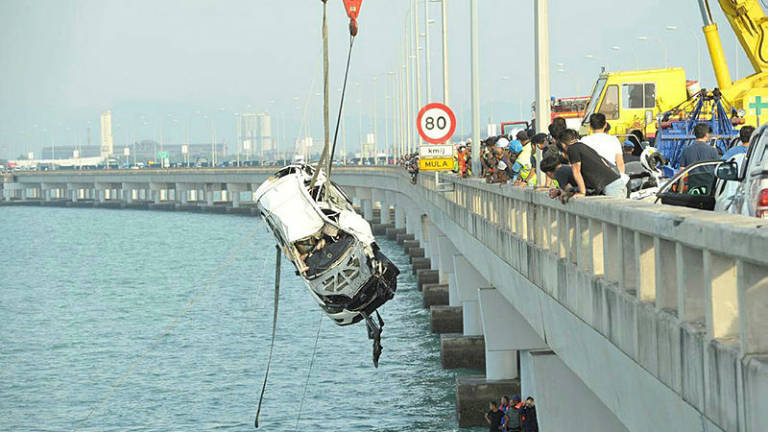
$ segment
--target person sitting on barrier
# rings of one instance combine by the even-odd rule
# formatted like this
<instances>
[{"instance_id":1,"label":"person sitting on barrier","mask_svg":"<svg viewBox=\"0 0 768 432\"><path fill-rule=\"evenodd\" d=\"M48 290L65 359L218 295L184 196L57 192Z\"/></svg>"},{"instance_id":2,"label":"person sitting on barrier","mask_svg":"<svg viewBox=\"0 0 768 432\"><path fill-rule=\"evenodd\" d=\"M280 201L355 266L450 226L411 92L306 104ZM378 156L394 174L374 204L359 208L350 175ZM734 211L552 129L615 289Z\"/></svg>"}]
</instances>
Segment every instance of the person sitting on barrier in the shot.
<instances>
[{"instance_id":1,"label":"person sitting on barrier","mask_svg":"<svg viewBox=\"0 0 768 432\"><path fill-rule=\"evenodd\" d=\"M568 129L560 135L566 150L566 155L572 167L573 175L578 186L578 191L573 197L585 196L588 188L594 190L597 194L623 198L627 198L626 183L595 150L578 141L578 133L574 130Z\"/></svg>"}]
</instances>

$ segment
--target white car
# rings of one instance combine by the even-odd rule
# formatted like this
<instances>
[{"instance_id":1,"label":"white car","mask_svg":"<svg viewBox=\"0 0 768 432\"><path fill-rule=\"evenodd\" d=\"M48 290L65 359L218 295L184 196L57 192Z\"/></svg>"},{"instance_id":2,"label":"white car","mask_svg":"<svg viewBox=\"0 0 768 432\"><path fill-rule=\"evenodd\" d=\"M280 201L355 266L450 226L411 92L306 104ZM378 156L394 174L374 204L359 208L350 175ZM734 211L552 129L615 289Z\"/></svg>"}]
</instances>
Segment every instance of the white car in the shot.
<instances>
[{"instance_id":1,"label":"white car","mask_svg":"<svg viewBox=\"0 0 768 432\"><path fill-rule=\"evenodd\" d=\"M768 125L763 125L753 133L750 146L745 156L740 159L730 161L716 172L718 177L735 185L733 197L728 206L722 210L732 213L768 219Z\"/></svg>"},{"instance_id":2,"label":"white car","mask_svg":"<svg viewBox=\"0 0 768 432\"><path fill-rule=\"evenodd\" d=\"M383 322L376 309L395 296L399 269L379 250L367 221L355 212L351 202L339 186L327 181L322 170L310 191L314 168L304 164L294 164L281 169L258 188L254 197L257 207L284 254L294 264L297 273L304 281L314 299L331 319L340 326L350 325L365 319L367 324L369 337L374 340L374 361L376 365L381 348L379 341ZM372 318L376 312L378 323Z\"/></svg>"}]
</instances>

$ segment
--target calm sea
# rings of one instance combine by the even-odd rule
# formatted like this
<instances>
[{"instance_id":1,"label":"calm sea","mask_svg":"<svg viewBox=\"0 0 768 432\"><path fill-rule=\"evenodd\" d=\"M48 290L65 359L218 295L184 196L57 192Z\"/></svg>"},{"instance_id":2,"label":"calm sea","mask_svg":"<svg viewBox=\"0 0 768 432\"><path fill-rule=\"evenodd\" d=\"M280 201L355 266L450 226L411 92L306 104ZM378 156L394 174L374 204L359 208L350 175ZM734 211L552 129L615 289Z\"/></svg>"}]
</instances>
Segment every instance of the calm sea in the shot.
<instances>
[{"instance_id":1,"label":"calm sea","mask_svg":"<svg viewBox=\"0 0 768 432\"><path fill-rule=\"evenodd\" d=\"M0 431L150 431L251 430L265 368L271 332L275 254L272 239L258 219L223 215L85 209L0 207ZM382 250L402 269L397 296L380 310L386 322L380 368L374 369L364 324L339 328L322 314L289 264L284 261L277 343L259 431L456 431L454 373L440 368L439 338L430 334L428 311L424 309L405 255L395 243L380 239ZM300 411L318 326L320 336L304 402Z\"/></svg>"}]
</instances>

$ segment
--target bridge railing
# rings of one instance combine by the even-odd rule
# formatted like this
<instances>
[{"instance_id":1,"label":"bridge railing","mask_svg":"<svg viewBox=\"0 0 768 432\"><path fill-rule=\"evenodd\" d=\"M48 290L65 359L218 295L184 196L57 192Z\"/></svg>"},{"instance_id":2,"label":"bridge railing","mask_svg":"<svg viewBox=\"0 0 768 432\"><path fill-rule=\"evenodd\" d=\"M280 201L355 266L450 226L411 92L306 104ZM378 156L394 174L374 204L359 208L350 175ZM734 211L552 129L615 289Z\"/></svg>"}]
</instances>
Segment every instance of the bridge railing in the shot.
<instances>
[{"instance_id":1,"label":"bridge railing","mask_svg":"<svg viewBox=\"0 0 768 432\"><path fill-rule=\"evenodd\" d=\"M768 221L644 202L598 197L572 200L566 204L550 199L546 193L507 185L488 184L475 180L463 180L451 175L441 175L440 182L453 184L453 192L439 192L432 176L421 176L420 182L428 191L430 201L453 215L455 221L470 231L505 259L512 259L503 238L496 230L500 229L578 267L582 271L617 285L620 290L677 317L680 321L702 325L710 339L738 339L742 354L768 353ZM466 209L484 223L478 225L476 219L466 217ZM483 225L493 226L494 230L485 233Z\"/></svg>"}]
</instances>

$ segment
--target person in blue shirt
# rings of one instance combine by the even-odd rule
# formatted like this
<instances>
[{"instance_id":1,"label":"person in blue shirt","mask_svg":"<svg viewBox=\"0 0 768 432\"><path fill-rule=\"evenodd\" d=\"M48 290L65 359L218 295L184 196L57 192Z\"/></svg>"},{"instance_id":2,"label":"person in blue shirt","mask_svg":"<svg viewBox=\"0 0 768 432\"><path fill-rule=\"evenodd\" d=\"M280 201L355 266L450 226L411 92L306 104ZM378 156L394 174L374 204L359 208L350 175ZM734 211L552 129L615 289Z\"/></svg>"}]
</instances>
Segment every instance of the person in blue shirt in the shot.
<instances>
[{"instance_id":1,"label":"person in blue shirt","mask_svg":"<svg viewBox=\"0 0 768 432\"><path fill-rule=\"evenodd\" d=\"M740 143L735 145L730 149L723 155L722 159L727 161L737 154L746 153L748 149L750 144L750 140L755 128L751 126L744 126L740 129L739 136Z\"/></svg>"},{"instance_id":2,"label":"person in blue shirt","mask_svg":"<svg viewBox=\"0 0 768 432\"><path fill-rule=\"evenodd\" d=\"M709 160L718 160L720 156L717 150L711 145L711 135L712 131L710 126L705 123L699 123L694 128L695 141L684 149L680 161L680 171L697 162Z\"/></svg>"}]
</instances>

